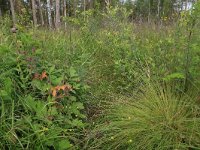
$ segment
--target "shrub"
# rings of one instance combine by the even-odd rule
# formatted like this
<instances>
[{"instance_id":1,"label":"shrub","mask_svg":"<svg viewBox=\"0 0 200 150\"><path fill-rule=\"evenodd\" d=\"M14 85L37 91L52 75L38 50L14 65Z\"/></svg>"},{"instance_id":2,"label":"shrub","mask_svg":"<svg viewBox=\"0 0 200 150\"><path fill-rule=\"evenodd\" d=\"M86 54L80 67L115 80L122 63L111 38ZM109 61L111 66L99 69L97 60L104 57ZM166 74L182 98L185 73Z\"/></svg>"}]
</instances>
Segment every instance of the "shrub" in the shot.
<instances>
[{"instance_id":1,"label":"shrub","mask_svg":"<svg viewBox=\"0 0 200 150\"><path fill-rule=\"evenodd\" d=\"M61 149L77 148L79 143L82 130L85 126L84 103L84 95L87 88L80 79L76 71L73 67L61 67L42 58L43 52L37 46L37 41L34 41L29 34L22 33L16 36L17 41L16 45L17 51L9 49L5 52L0 63L0 71L2 72L0 75L0 137L0 149ZM31 47L36 44L36 49Z\"/></svg>"}]
</instances>

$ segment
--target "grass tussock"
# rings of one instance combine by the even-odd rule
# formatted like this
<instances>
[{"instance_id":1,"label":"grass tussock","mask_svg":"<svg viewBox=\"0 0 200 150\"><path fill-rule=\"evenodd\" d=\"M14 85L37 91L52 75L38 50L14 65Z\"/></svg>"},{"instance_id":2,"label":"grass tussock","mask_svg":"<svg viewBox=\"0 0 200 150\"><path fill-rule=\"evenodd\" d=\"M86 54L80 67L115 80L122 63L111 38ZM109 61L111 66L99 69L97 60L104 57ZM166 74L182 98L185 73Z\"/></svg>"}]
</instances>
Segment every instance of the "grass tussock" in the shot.
<instances>
[{"instance_id":1,"label":"grass tussock","mask_svg":"<svg viewBox=\"0 0 200 150\"><path fill-rule=\"evenodd\" d=\"M141 93L136 96L131 98L123 97L106 104L105 114L102 115L105 117L101 124L97 125L89 137L90 137L90 141L91 149L136 149L140 150L151 149L160 149L164 150L173 149L199 149L200 145L200 125L199 106L194 102L198 100L196 97L185 94L178 96L172 92L171 88L163 88L157 85L149 86L142 88Z\"/></svg>"}]
</instances>

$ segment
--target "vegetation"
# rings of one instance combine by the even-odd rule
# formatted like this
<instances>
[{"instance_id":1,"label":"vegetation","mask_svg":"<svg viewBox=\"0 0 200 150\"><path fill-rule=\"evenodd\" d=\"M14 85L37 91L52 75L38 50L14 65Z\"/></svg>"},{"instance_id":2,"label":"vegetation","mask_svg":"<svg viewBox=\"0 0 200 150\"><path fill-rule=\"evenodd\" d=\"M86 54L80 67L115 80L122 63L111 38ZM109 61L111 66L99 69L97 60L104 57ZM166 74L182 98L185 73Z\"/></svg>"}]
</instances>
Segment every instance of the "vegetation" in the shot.
<instances>
[{"instance_id":1,"label":"vegetation","mask_svg":"<svg viewBox=\"0 0 200 150\"><path fill-rule=\"evenodd\" d=\"M195 101L195 97L191 97L185 94L180 94L176 95L168 87L162 88L158 85L154 86L151 84L146 87L141 89L143 94L138 94L133 98L121 97L116 100L115 99L110 103L106 103L105 108L105 113L106 115L102 122L96 126L95 130L89 135L89 139L93 139L91 143L93 149L162 149L199 149L200 145L199 140L199 111L199 107L196 107Z\"/></svg>"},{"instance_id":2,"label":"vegetation","mask_svg":"<svg viewBox=\"0 0 200 150\"><path fill-rule=\"evenodd\" d=\"M193 5L188 11L180 4L186 1L167 1L163 0L157 1L127 1L123 3L118 1L56 1L55 5L51 0L13 1L8 1L1 0L0 17L0 149L39 149L49 150L84 149L117 149L121 150L130 149L158 149L165 150L176 149L195 150L200 149L200 100L199 96L200 76L200 3L191 1Z\"/></svg>"}]
</instances>

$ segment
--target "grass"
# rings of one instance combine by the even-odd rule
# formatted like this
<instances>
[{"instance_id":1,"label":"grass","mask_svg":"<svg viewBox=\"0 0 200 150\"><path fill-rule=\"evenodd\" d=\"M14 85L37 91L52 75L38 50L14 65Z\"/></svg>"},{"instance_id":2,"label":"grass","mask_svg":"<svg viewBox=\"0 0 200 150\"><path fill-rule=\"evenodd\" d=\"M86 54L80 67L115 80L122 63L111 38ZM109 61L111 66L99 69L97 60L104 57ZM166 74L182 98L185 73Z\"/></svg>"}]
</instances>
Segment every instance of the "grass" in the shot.
<instances>
[{"instance_id":1,"label":"grass","mask_svg":"<svg viewBox=\"0 0 200 150\"><path fill-rule=\"evenodd\" d=\"M67 30L53 31L19 26L19 31L15 34L11 33L9 28L10 20L6 18L0 21L0 117L0 149L116 149L199 149L200 145L199 112L199 104L198 97L200 81L199 36L200 31L198 27L199 20L192 29L193 33L189 41L188 32L191 28L190 24L185 23L186 17L173 24L160 26L153 24L143 23L139 25L118 17L115 11L98 17L102 20L92 18L82 26L69 24ZM75 91L69 91L65 88L69 83ZM196 91L195 96L191 95L192 91Z\"/></svg>"},{"instance_id":2,"label":"grass","mask_svg":"<svg viewBox=\"0 0 200 150\"><path fill-rule=\"evenodd\" d=\"M199 127L200 123L199 112L199 106L194 103L197 101L197 97L192 97L186 94L182 94L180 97L174 94L172 89L167 88L163 88L157 85L148 85L144 88L142 88L140 93L133 97L129 98L125 97L121 97L117 99L113 99L112 102L106 102L105 108L105 112L103 113L104 119L102 119L100 123L96 125L95 129L89 135L90 140L89 144L91 149L139 149L137 150L146 149L161 149L165 150L170 149L199 149L200 145L199 141L200 141Z\"/></svg>"}]
</instances>

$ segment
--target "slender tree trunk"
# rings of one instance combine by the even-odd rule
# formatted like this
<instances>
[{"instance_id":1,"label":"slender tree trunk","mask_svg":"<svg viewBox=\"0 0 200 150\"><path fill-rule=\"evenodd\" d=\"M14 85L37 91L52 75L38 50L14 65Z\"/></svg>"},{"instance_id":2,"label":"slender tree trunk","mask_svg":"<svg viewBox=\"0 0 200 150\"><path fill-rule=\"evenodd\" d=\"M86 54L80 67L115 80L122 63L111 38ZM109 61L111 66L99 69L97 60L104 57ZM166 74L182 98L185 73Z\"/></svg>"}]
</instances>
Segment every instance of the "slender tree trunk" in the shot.
<instances>
[{"instance_id":1,"label":"slender tree trunk","mask_svg":"<svg viewBox=\"0 0 200 150\"><path fill-rule=\"evenodd\" d=\"M66 7L67 9L67 4L66 0L63 0L63 16L66 17L67 15L67 10Z\"/></svg>"},{"instance_id":2,"label":"slender tree trunk","mask_svg":"<svg viewBox=\"0 0 200 150\"><path fill-rule=\"evenodd\" d=\"M188 8L188 0L186 0L185 3L185 10L189 9Z\"/></svg>"},{"instance_id":3,"label":"slender tree trunk","mask_svg":"<svg viewBox=\"0 0 200 150\"><path fill-rule=\"evenodd\" d=\"M55 26L57 30L60 26L60 0L56 0L56 19Z\"/></svg>"},{"instance_id":4,"label":"slender tree trunk","mask_svg":"<svg viewBox=\"0 0 200 150\"><path fill-rule=\"evenodd\" d=\"M109 8L111 4L110 0L105 0L105 7L108 7Z\"/></svg>"},{"instance_id":5,"label":"slender tree trunk","mask_svg":"<svg viewBox=\"0 0 200 150\"><path fill-rule=\"evenodd\" d=\"M41 2L42 1L38 0L39 8L40 17L42 26L44 26L44 20L41 6Z\"/></svg>"},{"instance_id":6,"label":"slender tree trunk","mask_svg":"<svg viewBox=\"0 0 200 150\"><path fill-rule=\"evenodd\" d=\"M51 4L51 6L53 9L51 12L52 24L52 26L55 26L56 20L56 12L55 8L56 9L54 4L54 0L50 0Z\"/></svg>"},{"instance_id":7,"label":"slender tree trunk","mask_svg":"<svg viewBox=\"0 0 200 150\"><path fill-rule=\"evenodd\" d=\"M77 7L76 0L74 0L73 5L74 16L76 17L76 9Z\"/></svg>"},{"instance_id":8,"label":"slender tree trunk","mask_svg":"<svg viewBox=\"0 0 200 150\"><path fill-rule=\"evenodd\" d=\"M86 2L85 1L86 5L86 10L90 9L90 7L89 0L85 0Z\"/></svg>"},{"instance_id":9,"label":"slender tree trunk","mask_svg":"<svg viewBox=\"0 0 200 150\"><path fill-rule=\"evenodd\" d=\"M83 0L83 5L84 17L84 22L86 19L86 11L85 13L86 9L86 0Z\"/></svg>"},{"instance_id":10,"label":"slender tree trunk","mask_svg":"<svg viewBox=\"0 0 200 150\"><path fill-rule=\"evenodd\" d=\"M12 16L13 26L14 28L16 25L16 19L14 7L13 2L13 0L10 0L10 4Z\"/></svg>"},{"instance_id":11,"label":"slender tree trunk","mask_svg":"<svg viewBox=\"0 0 200 150\"><path fill-rule=\"evenodd\" d=\"M70 11L71 9L70 5L71 7L70 3L71 5L70 0L67 0L67 5L66 3L67 7L66 5L67 11L67 16L70 16L70 12L72 11Z\"/></svg>"},{"instance_id":12,"label":"slender tree trunk","mask_svg":"<svg viewBox=\"0 0 200 150\"><path fill-rule=\"evenodd\" d=\"M91 9L95 7L94 4L95 6L95 0L90 0L89 3L89 8Z\"/></svg>"},{"instance_id":13,"label":"slender tree trunk","mask_svg":"<svg viewBox=\"0 0 200 150\"><path fill-rule=\"evenodd\" d=\"M51 5L50 0L47 0L47 9L48 21L49 27L52 28L52 23L51 10Z\"/></svg>"},{"instance_id":14,"label":"slender tree trunk","mask_svg":"<svg viewBox=\"0 0 200 150\"><path fill-rule=\"evenodd\" d=\"M63 10L64 12L63 13L65 19L67 16L66 4L66 0L63 0ZM65 29L66 27L66 21L65 23Z\"/></svg>"},{"instance_id":15,"label":"slender tree trunk","mask_svg":"<svg viewBox=\"0 0 200 150\"><path fill-rule=\"evenodd\" d=\"M149 0L149 6L148 19L148 24L150 22L151 12L151 0Z\"/></svg>"},{"instance_id":16,"label":"slender tree trunk","mask_svg":"<svg viewBox=\"0 0 200 150\"><path fill-rule=\"evenodd\" d=\"M64 3L63 0L60 0L60 16L64 16L64 15L63 12L64 14L64 10L63 3Z\"/></svg>"},{"instance_id":17,"label":"slender tree trunk","mask_svg":"<svg viewBox=\"0 0 200 150\"><path fill-rule=\"evenodd\" d=\"M0 7L0 18L2 16L2 12Z\"/></svg>"},{"instance_id":18,"label":"slender tree trunk","mask_svg":"<svg viewBox=\"0 0 200 150\"><path fill-rule=\"evenodd\" d=\"M183 11L184 7L184 3L185 2L181 1L181 11Z\"/></svg>"},{"instance_id":19,"label":"slender tree trunk","mask_svg":"<svg viewBox=\"0 0 200 150\"><path fill-rule=\"evenodd\" d=\"M35 28L37 25L37 20L36 13L35 0L31 0L32 2L32 9L33 17L33 21Z\"/></svg>"},{"instance_id":20,"label":"slender tree trunk","mask_svg":"<svg viewBox=\"0 0 200 150\"><path fill-rule=\"evenodd\" d=\"M157 10L158 22L160 19L160 0L158 0Z\"/></svg>"}]
</instances>

